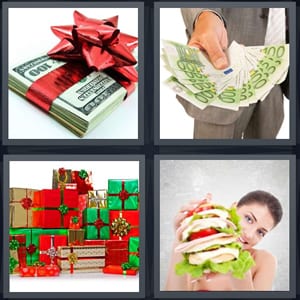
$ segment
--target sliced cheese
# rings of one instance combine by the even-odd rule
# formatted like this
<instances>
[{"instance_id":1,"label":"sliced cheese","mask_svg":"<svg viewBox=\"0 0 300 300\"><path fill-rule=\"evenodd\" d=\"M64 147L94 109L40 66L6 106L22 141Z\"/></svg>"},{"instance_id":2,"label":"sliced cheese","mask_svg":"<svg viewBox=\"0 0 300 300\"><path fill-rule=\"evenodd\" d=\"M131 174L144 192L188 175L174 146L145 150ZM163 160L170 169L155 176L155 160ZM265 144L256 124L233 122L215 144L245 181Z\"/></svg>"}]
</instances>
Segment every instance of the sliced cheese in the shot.
<instances>
[{"instance_id":1,"label":"sliced cheese","mask_svg":"<svg viewBox=\"0 0 300 300\"><path fill-rule=\"evenodd\" d=\"M189 263L195 265L199 265L203 263L207 260L210 260L215 263L219 263L232 260L236 258L238 258L239 253L239 249L233 248L228 248L225 247L210 251L205 252L195 253L189 255Z\"/></svg>"},{"instance_id":2,"label":"sliced cheese","mask_svg":"<svg viewBox=\"0 0 300 300\"><path fill-rule=\"evenodd\" d=\"M216 245L225 245L230 244L237 241L237 237L233 236L229 236L227 237L223 237L214 239L209 241L196 244L192 245L184 250L185 253L198 252L204 250L209 247Z\"/></svg>"}]
</instances>

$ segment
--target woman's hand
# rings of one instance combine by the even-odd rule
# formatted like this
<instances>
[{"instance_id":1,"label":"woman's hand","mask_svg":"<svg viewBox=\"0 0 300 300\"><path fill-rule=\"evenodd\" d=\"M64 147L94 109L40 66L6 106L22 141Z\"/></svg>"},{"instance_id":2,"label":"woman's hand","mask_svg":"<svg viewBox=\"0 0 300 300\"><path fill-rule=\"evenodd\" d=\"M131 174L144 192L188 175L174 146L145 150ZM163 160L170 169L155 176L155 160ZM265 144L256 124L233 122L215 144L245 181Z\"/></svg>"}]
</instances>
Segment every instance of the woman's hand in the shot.
<instances>
[{"instance_id":1,"label":"woman's hand","mask_svg":"<svg viewBox=\"0 0 300 300\"><path fill-rule=\"evenodd\" d=\"M200 200L194 200L183 206L181 208L179 212L175 217L174 223L174 227L175 231L177 230L183 220L189 212L194 210L197 207L203 204L205 204L211 202L212 198L212 196L209 192L205 197L204 199Z\"/></svg>"}]
</instances>

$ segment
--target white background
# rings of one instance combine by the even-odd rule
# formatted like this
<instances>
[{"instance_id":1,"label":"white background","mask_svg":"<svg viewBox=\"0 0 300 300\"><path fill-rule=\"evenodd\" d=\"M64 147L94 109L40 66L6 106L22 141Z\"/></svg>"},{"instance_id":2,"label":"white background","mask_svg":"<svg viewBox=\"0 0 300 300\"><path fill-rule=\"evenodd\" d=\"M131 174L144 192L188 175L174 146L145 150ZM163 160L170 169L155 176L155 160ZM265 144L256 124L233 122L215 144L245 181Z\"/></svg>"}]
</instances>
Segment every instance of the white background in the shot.
<instances>
[{"instance_id":1,"label":"white background","mask_svg":"<svg viewBox=\"0 0 300 300\"><path fill-rule=\"evenodd\" d=\"M46 53L51 49L59 42L59 38L52 33L50 26L57 25L70 25L74 24L73 15L75 8L9 8L8 47L9 59L9 68L30 59ZM45 113L10 90L9 89L8 100L9 107L8 118L8 138L11 139L80 139L59 123L45 114ZM87 139L138 139L138 86L134 93L127 98L116 110L93 130L83 138ZM119 17L118 28L123 32L138 37L138 8L77 8L79 12L90 18L103 19L118 15Z\"/></svg>"},{"instance_id":2,"label":"white background","mask_svg":"<svg viewBox=\"0 0 300 300\"><path fill-rule=\"evenodd\" d=\"M165 290L165 282L169 266L172 248L175 238L173 220L181 207L193 200L199 199L203 199L207 193L211 193L213 202L229 207L247 193L256 190L264 190L271 193L278 198L281 203L283 210L283 216L281 222L269 233L264 238L256 247L264 249L270 252L276 257L278 264L276 278L273 287L274 291L284 291L289 290L289 272L290 268L289 261L289 230L290 226L289 221L290 194L289 187L290 182L289 169L289 161L285 160L166 160L161 160L160 165L160 282L160 290ZM295 263L295 257L291 257L291 263Z\"/></svg>"},{"instance_id":3,"label":"white background","mask_svg":"<svg viewBox=\"0 0 300 300\"><path fill-rule=\"evenodd\" d=\"M67 169L92 171L92 180L94 189L107 189L107 179L139 179L139 161L11 161L9 164L9 187L17 187L41 189L47 189L52 188L52 171L61 167ZM34 278L23 278L18 275L10 276L9 287L10 292L139 292L139 276L127 276L96 273L77 273L75 274L62 274L58 277Z\"/></svg>"},{"instance_id":4,"label":"white background","mask_svg":"<svg viewBox=\"0 0 300 300\"><path fill-rule=\"evenodd\" d=\"M160 139L193 139L193 135L194 119L187 115L182 105L178 101L174 92L162 82L172 75L164 68L164 64L162 60L160 60ZM183 44L187 44L187 38L185 32L185 27L181 13L179 8L160 8L160 39L172 40ZM284 122L276 139L289 139L289 102L286 98L284 101L284 109L285 115ZM160 45L160 52L162 47L162 42Z\"/></svg>"}]
</instances>

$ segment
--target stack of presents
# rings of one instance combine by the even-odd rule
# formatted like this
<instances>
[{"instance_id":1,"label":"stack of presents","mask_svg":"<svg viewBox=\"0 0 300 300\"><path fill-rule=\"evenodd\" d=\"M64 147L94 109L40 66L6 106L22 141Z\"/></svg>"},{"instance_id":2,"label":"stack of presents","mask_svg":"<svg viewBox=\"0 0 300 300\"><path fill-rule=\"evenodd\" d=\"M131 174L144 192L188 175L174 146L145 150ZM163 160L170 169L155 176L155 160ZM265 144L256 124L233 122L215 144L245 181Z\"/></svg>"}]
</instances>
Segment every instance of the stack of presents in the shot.
<instances>
[{"instance_id":1,"label":"stack of presents","mask_svg":"<svg viewBox=\"0 0 300 300\"><path fill-rule=\"evenodd\" d=\"M112 274L136 275L139 268L139 191L137 179L109 179L107 188L97 190L93 188L91 173L84 170L77 171L61 168L53 171L52 189L37 190L30 188L10 188L10 239L9 246L10 250L9 267L12 274L17 273L21 276L57 276L61 273L73 274L79 272L98 272Z\"/></svg>"}]
</instances>

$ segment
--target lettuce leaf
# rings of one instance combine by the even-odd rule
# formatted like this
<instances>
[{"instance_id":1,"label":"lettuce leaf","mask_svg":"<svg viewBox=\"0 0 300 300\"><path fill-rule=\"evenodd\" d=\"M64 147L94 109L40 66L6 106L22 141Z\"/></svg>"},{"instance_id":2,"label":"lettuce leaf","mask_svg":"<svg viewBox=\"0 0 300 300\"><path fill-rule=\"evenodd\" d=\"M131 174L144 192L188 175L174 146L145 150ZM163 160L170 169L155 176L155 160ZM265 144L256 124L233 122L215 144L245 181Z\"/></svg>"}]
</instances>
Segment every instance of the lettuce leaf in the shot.
<instances>
[{"instance_id":1,"label":"lettuce leaf","mask_svg":"<svg viewBox=\"0 0 300 300\"><path fill-rule=\"evenodd\" d=\"M234 260L222 263L214 263L210 260L205 261L203 264L197 265L193 265L189 264L187 256L186 255L184 259L181 263L176 264L175 269L177 275L182 275L188 272L193 277L201 277L206 269L212 272L227 274L225 273L231 272L233 277L240 279L243 279L244 275L251 267L255 265L255 263L251 255L248 251L240 251L239 258ZM237 244L239 243L234 243L236 247L241 245Z\"/></svg>"}]
</instances>

